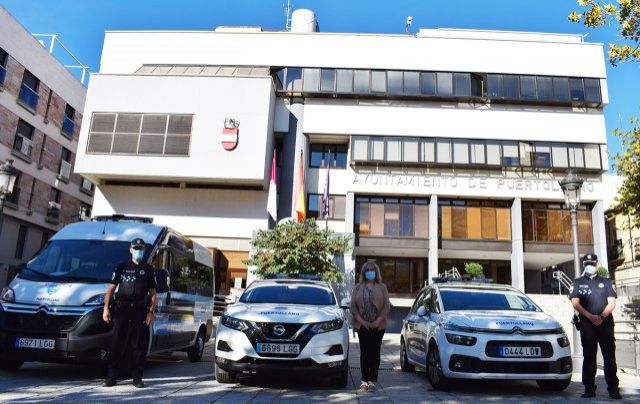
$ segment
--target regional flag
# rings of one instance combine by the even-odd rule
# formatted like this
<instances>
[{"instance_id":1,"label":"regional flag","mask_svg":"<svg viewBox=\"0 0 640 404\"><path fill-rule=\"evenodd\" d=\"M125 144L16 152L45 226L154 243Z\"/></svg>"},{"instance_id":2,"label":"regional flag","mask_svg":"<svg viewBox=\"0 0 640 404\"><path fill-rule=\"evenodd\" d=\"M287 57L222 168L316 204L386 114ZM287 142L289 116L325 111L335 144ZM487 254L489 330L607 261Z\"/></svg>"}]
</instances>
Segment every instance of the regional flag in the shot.
<instances>
[{"instance_id":1,"label":"regional flag","mask_svg":"<svg viewBox=\"0 0 640 404\"><path fill-rule=\"evenodd\" d=\"M296 216L297 221L299 222L304 220L306 215L305 199L304 182L303 157L303 154L301 150L299 165L299 170L297 179L296 190L296 202L295 206Z\"/></svg>"},{"instance_id":2,"label":"regional flag","mask_svg":"<svg viewBox=\"0 0 640 404\"><path fill-rule=\"evenodd\" d=\"M276 168L276 153L274 149L270 178L267 207L267 211L273 220L277 222L277 191Z\"/></svg>"}]
</instances>

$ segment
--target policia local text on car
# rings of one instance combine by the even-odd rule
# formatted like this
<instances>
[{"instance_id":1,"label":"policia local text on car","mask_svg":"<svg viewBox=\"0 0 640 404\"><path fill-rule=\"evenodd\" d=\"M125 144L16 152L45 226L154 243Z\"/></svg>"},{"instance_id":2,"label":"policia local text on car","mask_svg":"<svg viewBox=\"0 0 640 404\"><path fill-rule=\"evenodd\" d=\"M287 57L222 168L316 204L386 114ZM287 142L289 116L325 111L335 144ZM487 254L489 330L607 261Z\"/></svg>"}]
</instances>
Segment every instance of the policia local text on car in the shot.
<instances>
[{"instance_id":1,"label":"policia local text on car","mask_svg":"<svg viewBox=\"0 0 640 404\"><path fill-rule=\"evenodd\" d=\"M582 397L587 398L595 396L596 387L595 382L597 346L600 345L604 362L604 371L610 397L614 399L621 399L619 388L619 381L616 375L617 369L615 354L614 322L612 313L616 305L617 295L612 281L597 274L597 256L593 254L586 254L583 258L584 274L573 282L570 294L573 306L579 312L579 322L575 325L579 327L584 356L583 360L582 379L585 389Z\"/></svg>"},{"instance_id":2,"label":"policia local text on car","mask_svg":"<svg viewBox=\"0 0 640 404\"><path fill-rule=\"evenodd\" d=\"M143 239L137 238L131 242L130 251L132 257L130 261L121 263L117 267L112 277L111 284L106 291L103 318L106 323L113 321L113 337L111 349L109 355L107 375L104 387L110 387L115 385L122 359L128 343L132 352L132 369L133 385L138 388L144 387L142 376L146 350L145 341L145 332L154 320L154 313L157 301L154 268L150 265L143 261L145 246ZM110 307L114 291L115 295L112 314ZM147 306L147 296L150 296L151 304ZM131 338L126 339L128 332Z\"/></svg>"}]
</instances>

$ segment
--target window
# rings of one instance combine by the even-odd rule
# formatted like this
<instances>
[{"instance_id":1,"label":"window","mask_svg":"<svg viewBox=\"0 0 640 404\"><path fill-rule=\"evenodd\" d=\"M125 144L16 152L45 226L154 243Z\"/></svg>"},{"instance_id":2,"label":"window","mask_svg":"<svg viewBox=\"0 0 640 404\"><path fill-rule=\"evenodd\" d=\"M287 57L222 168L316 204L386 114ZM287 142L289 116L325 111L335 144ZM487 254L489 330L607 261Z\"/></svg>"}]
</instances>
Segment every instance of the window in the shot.
<instances>
[{"instance_id":1,"label":"window","mask_svg":"<svg viewBox=\"0 0 640 404\"><path fill-rule=\"evenodd\" d=\"M522 166L529 167L532 165L533 147L533 143L529 142L519 142L520 164Z\"/></svg>"},{"instance_id":2,"label":"window","mask_svg":"<svg viewBox=\"0 0 640 404\"><path fill-rule=\"evenodd\" d=\"M492 98L502 98L504 94L503 91L503 76L495 74L488 74L487 77L487 97Z\"/></svg>"},{"instance_id":3,"label":"window","mask_svg":"<svg viewBox=\"0 0 640 404\"><path fill-rule=\"evenodd\" d=\"M401 138L386 138L386 152L385 150L386 161L397 162L402 161L402 157L401 150L402 152L401 143Z\"/></svg>"},{"instance_id":4,"label":"window","mask_svg":"<svg viewBox=\"0 0 640 404\"><path fill-rule=\"evenodd\" d=\"M403 73L400 71L387 71L387 89L390 94L403 94Z\"/></svg>"},{"instance_id":5,"label":"window","mask_svg":"<svg viewBox=\"0 0 640 404\"><path fill-rule=\"evenodd\" d=\"M401 159L405 162L419 162L419 143L417 138L403 138L403 148L402 152L403 158Z\"/></svg>"},{"instance_id":6,"label":"window","mask_svg":"<svg viewBox=\"0 0 640 404\"><path fill-rule=\"evenodd\" d=\"M436 139L436 149L437 155L436 153L437 162L443 164L450 163L452 162L451 151L451 144L449 139Z\"/></svg>"},{"instance_id":7,"label":"window","mask_svg":"<svg viewBox=\"0 0 640 404\"><path fill-rule=\"evenodd\" d=\"M286 91L295 91L299 92L302 88L302 69L298 68L286 68L285 87Z\"/></svg>"},{"instance_id":8,"label":"window","mask_svg":"<svg viewBox=\"0 0 640 404\"><path fill-rule=\"evenodd\" d=\"M73 134L75 124L74 123L75 113L75 109L68 104L67 104L65 108L65 114L63 120L61 129L62 133L68 136L72 136Z\"/></svg>"},{"instance_id":9,"label":"window","mask_svg":"<svg viewBox=\"0 0 640 404\"><path fill-rule=\"evenodd\" d=\"M522 99L537 99L536 84L536 76L520 76L520 93Z\"/></svg>"},{"instance_id":10,"label":"window","mask_svg":"<svg viewBox=\"0 0 640 404\"><path fill-rule=\"evenodd\" d=\"M193 115L163 114L102 113L93 113L87 149L87 153L103 153L141 155L166 155L185 156L189 155Z\"/></svg>"},{"instance_id":11,"label":"window","mask_svg":"<svg viewBox=\"0 0 640 404\"><path fill-rule=\"evenodd\" d=\"M198 262L194 258L193 253L189 253L172 248L174 260L172 283L172 290L186 294L209 297L213 297L213 278L212 269Z\"/></svg>"},{"instance_id":12,"label":"window","mask_svg":"<svg viewBox=\"0 0 640 404\"><path fill-rule=\"evenodd\" d=\"M329 195L329 220L344 220L345 216L346 200L346 196L342 195ZM323 194L308 194L308 217L320 220L324 220L322 213L323 205L322 207Z\"/></svg>"},{"instance_id":13,"label":"window","mask_svg":"<svg viewBox=\"0 0 640 404\"><path fill-rule=\"evenodd\" d=\"M572 240L571 221L569 212L561 203L523 203L522 209L523 217L523 236L525 241L534 242L571 244ZM578 233L579 243L592 243L592 233L591 212L588 206L583 205L579 208L578 215Z\"/></svg>"},{"instance_id":14,"label":"window","mask_svg":"<svg viewBox=\"0 0 640 404\"><path fill-rule=\"evenodd\" d=\"M520 165L518 150L518 143L514 141L502 141L502 165L508 167L514 167Z\"/></svg>"},{"instance_id":15,"label":"window","mask_svg":"<svg viewBox=\"0 0 640 404\"><path fill-rule=\"evenodd\" d=\"M475 97L482 97L484 89L483 88L483 76L478 74L471 74L471 95Z\"/></svg>"},{"instance_id":16,"label":"window","mask_svg":"<svg viewBox=\"0 0 640 404\"><path fill-rule=\"evenodd\" d=\"M404 72L404 93L408 95L416 95L420 94L420 77L418 72Z\"/></svg>"},{"instance_id":17,"label":"window","mask_svg":"<svg viewBox=\"0 0 640 404\"><path fill-rule=\"evenodd\" d=\"M345 168L347 164L347 145L341 144L323 144L315 143L310 145L309 167L316 168L326 167L328 162L332 168Z\"/></svg>"},{"instance_id":18,"label":"window","mask_svg":"<svg viewBox=\"0 0 640 404\"><path fill-rule=\"evenodd\" d=\"M569 79L565 77L553 77L553 90L555 99L561 101L570 101L571 97L570 98L569 85Z\"/></svg>"},{"instance_id":19,"label":"window","mask_svg":"<svg viewBox=\"0 0 640 404\"><path fill-rule=\"evenodd\" d=\"M480 141L471 141L470 146L470 155L472 164L485 164L485 144Z\"/></svg>"},{"instance_id":20,"label":"window","mask_svg":"<svg viewBox=\"0 0 640 404\"><path fill-rule=\"evenodd\" d=\"M453 75L455 92L454 93L455 96L469 96L471 93L471 88L470 75L467 73L454 73Z\"/></svg>"},{"instance_id":21,"label":"window","mask_svg":"<svg viewBox=\"0 0 640 404\"><path fill-rule=\"evenodd\" d=\"M499 141L490 141L492 140L486 142L487 156L487 164L497 166L501 165L501 149Z\"/></svg>"},{"instance_id":22,"label":"window","mask_svg":"<svg viewBox=\"0 0 640 404\"><path fill-rule=\"evenodd\" d=\"M535 142L535 149L533 161L535 167L542 168L549 168L552 166L551 155L551 144L547 143Z\"/></svg>"},{"instance_id":23,"label":"window","mask_svg":"<svg viewBox=\"0 0 640 404\"><path fill-rule=\"evenodd\" d=\"M469 145L467 140L461 139L453 139L453 148L454 164L469 164Z\"/></svg>"},{"instance_id":24,"label":"window","mask_svg":"<svg viewBox=\"0 0 640 404\"><path fill-rule=\"evenodd\" d=\"M308 92L315 92L319 91L320 81L320 69L305 68L303 71L303 91Z\"/></svg>"},{"instance_id":25,"label":"window","mask_svg":"<svg viewBox=\"0 0 640 404\"><path fill-rule=\"evenodd\" d=\"M20 119L17 126L15 139L14 140L13 149L18 152L22 155L26 157L31 157L33 146L33 141L34 127L30 125L21 119Z\"/></svg>"},{"instance_id":26,"label":"window","mask_svg":"<svg viewBox=\"0 0 640 404\"><path fill-rule=\"evenodd\" d=\"M352 159L355 161L364 161L368 160L368 138L361 136L355 136L351 138L353 142L352 151Z\"/></svg>"},{"instance_id":27,"label":"window","mask_svg":"<svg viewBox=\"0 0 640 404\"><path fill-rule=\"evenodd\" d=\"M48 242L52 235L50 232L44 231L43 230L40 242L40 249L43 249Z\"/></svg>"},{"instance_id":28,"label":"window","mask_svg":"<svg viewBox=\"0 0 640 404\"><path fill-rule=\"evenodd\" d=\"M547 77L540 76L536 78L537 84L538 99L548 101L554 99L553 86L552 77Z\"/></svg>"},{"instance_id":29,"label":"window","mask_svg":"<svg viewBox=\"0 0 640 404\"><path fill-rule=\"evenodd\" d=\"M448 200L444 199L439 201L441 222L441 238L446 239L487 240L492 240L507 241L511 239L510 209L507 202L496 201L454 200Z\"/></svg>"},{"instance_id":30,"label":"window","mask_svg":"<svg viewBox=\"0 0 640 404\"><path fill-rule=\"evenodd\" d=\"M384 93L387 91L386 82L386 75L385 71L371 71L371 92L380 93Z\"/></svg>"},{"instance_id":31,"label":"window","mask_svg":"<svg viewBox=\"0 0 640 404\"><path fill-rule=\"evenodd\" d=\"M387 197L388 198L359 196L356 199L355 221L356 225L356 232L361 236L379 236L428 238L428 199L401 198Z\"/></svg>"},{"instance_id":32,"label":"window","mask_svg":"<svg viewBox=\"0 0 640 404\"><path fill-rule=\"evenodd\" d=\"M0 87L2 87L5 80L6 74L6 65L8 57L8 55L1 47L0 50Z\"/></svg>"},{"instance_id":33,"label":"window","mask_svg":"<svg viewBox=\"0 0 640 404\"><path fill-rule=\"evenodd\" d=\"M18 99L21 105L25 106L30 109L35 110L37 106L39 98L38 92L40 81L31 73L27 70L24 71L23 79Z\"/></svg>"},{"instance_id":34,"label":"window","mask_svg":"<svg viewBox=\"0 0 640 404\"><path fill-rule=\"evenodd\" d=\"M339 93L349 93L353 92L353 84L354 74L353 70L348 70L338 69L336 72L337 77L336 84L336 91Z\"/></svg>"},{"instance_id":35,"label":"window","mask_svg":"<svg viewBox=\"0 0 640 404\"><path fill-rule=\"evenodd\" d=\"M601 169L600 145L594 144L589 144L584 146L584 152L585 168L592 169Z\"/></svg>"},{"instance_id":36,"label":"window","mask_svg":"<svg viewBox=\"0 0 640 404\"><path fill-rule=\"evenodd\" d=\"M370 77L370 70L354 70L354 93L369 93Z\"/></svg>"},{"instance_id":37,"label":"window","mask_svg":"<svg viewBox=\"0 0 640 404\"><path fill-rule=\"evenodd\" d=\"M321 69L321 75L320 90L324 92L331 92L335 90L335 86L336 70L332 69Z\"/></svg>"},{"instance_id":38,"label":"window","mask_svg":"<svg viewBox=\"0 0 640 404\"><path fill-rule=\"evenodd\" d=\"M576 144L568 144L569 160L569 167L582 168L584 167L584 158L583 149L582 145Z\"/></svg>"},{"instance_id":39,"label":"window","mask_svg":"<svg viewBox=\"0 0 640 404\"><path fill-rule=\"evenodd\" d=\"M568 155L567 148L566 144L560 143L556 144L553 144L552 149L552 159L554 167L564 168L568 167Z\"/></svg>"},{"instance_id":40,"label":"window","mask_svg":"<svg viewBox=\"0 0 640 404\"><path fill-rule=\"evenodd\" d=\"M437 91L439 96L449 97L453 95L453 73L438 72L437 75Z\"/></svg>"},{"instance_id":41,"label":"window","mask_svg":"<svg viewBox=\"0 0 640 404\"><path fill-rule=\"evenodd\" d=\"M80 205L79 212L79 216L81 220L85 219L86 218L90 218L92 209L91 205L81 202Z\"/></svg>"},{"instance_id":42,"label":"window","mask_svg":"<svg viewBox=\"0 0 640 404\"><path fill-rule=\"evenodd\" d=\"M28 228L24 225L20 225L19 228L16 245L14 256L15 259L17 259L21 260L23 258L25 243L26 245L26 240Z\"/></svg>"},{"instance_id":43,"label":"window","mask_svg":"<svg viewBox=\"0 0 640 404\"><path fill-rule=\"evenodd\" d=\"M370 140L371 146L371 160L378 161L383 161L385 158L384 152L385 150L385 142L383 137L375 137Z\"/></svg>"},{"instance_id":44,"label":"window","mask_svg":"<svg viewBox=\"0 0 640 404\"><path fill-rule=\"evenodd\" d=\"M519 85L518 76L510 75L503 75L503 89L504 99L515 100L519 98Z\"/></svg>"},{"instance_id":45,"label":"window","mask_svg":"<svg viewBox=\"0 0 640 404\"><path fill-rule=\"evenodd\" d=\"M436 95L436 73L424 72L420 73L421 85L421 94L426 95Z\"/></svg>"},{"instance_id":46,"label":"window","mask_svg":"<svg viewBox=\"0 0 640 404\"><path fill-rule=\"evenodd\" d=\"M583 83L582 79L578 78L570 78L569 81L570 93L572 101L584 101L584 90Z\"/></svg>"},{"instance_id":47,"label":"window","mask_svg":"<svg viewBox=\"0 0 640 404\"><path fill-rule=\"evenodd\" d=\"M601 102L600 79L588 79L586 78L583 80L584 84L584 88L585 100L589 103L600 104Z\"/></svg>"},{"instance_id":48,"label":"window","mask_svg":"<svg viewBox=\"0 0 640 404\"><path fill-rule=\"evenodd\" d=\"M6 196L6 201L14 205L19 206L19 201L21 190L21 186L20 188L22 174L23 173L18 170L16 170L17 174L12 192L12 193Z\"/></svg>"},{"instance_id":49,"label":"window","mask_svg":"<svg viewBox=\"0 0 640 404\"><path fill-rule=\"evenodd\" d=\"M60 161L58 169L58 174L61 179L68 181L71 174L72 165L71 164L71 151L63 147L61 153Z\"/></svg>"},{"instance_id":50,"label":"window","mask_svg":"<svg viewBox=\"0 0 640 404\"><path fill-rule=\"evenodd\" d=\"M435 143L434 139L420 139L420 162L435 162Z\"/></svg>"},{"instance_id":51,"label":"window","mask_svg":"<svg viewBox=\"0 0 640 404\"><path fill-rule=\"evenodd\" d=\"M258 304L265 303L282 305L287 304L312 305L319 306L329 306L336 305L334 295L329 288L317 286L295 285L276 285L272 286L259 286L250 288L241 295L240 302L248 304Z\"/></svg>"}]
</instances>

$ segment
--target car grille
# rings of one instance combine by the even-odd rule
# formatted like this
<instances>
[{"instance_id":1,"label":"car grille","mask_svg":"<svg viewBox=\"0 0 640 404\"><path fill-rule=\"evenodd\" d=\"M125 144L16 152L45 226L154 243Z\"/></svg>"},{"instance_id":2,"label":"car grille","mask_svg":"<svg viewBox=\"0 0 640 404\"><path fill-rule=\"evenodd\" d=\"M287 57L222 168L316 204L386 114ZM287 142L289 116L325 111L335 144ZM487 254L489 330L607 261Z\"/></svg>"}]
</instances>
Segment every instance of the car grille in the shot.
<instances>
[{"instance_id":1,"label":"car grille","mask_svg":"<svg viewBox=\"0 0 640 404\"><path fill-rule=\"evenodd\" d=\"M299 331L303 324L284 323L266 322L259 322L255 323L257 327L264 336L268 339L273 340L277 339L282 340L289 340ZM284 330L285 331L278 336L278 326L280 330Z\"/></svg>"},{"instance_id":2,"label":"car grille","mask_svg":"<svg viewBox=\"0 0 640 404\"><path fill-rule=\"evenodd\" d=\"M243 331L250 341L255 350L258 343L266 343L270 342L293 343L300 345L300 353L304 349L311 339L315 335L309 327L301 331L303 324L279 323L249 323L252 325L249 328ZM294 358L300 354L283 354L261 353L259 355L263 357ZM273 327L279 324L285 326L285 333L280 337L273 335ZM300 331L299 335L295 335Z\"/></svg>"},{"instance_id":3,"label":"car grille","mask_svg":"<svg viewBox=\"0 0 640 404\"><path fill-rule=\"evenodd\" d=\"M483 361L478 358L460 355L452 355L449 362L449 369L454 372L479 373L496 373L519 374L564 374L571 373L572 367L571 357L560 358L559 360L553 361Z\"/></svg>"},{"instance_id":4,"label":"car grille","mask_svg":"<svg viewBox=\"0 0 640 404\"><path fill-rule=\"evenodd\" d=\"M11 330L38 333L64 333L73 329L81 317L79 316L57 315L49 315L41 311L35 314L18 313L8 312L4 313L7 328Z\"/></svg>"},{"instance_id":5,"label":"car grille","mask_svg":"<svg viewBox=\"0 0 640 404\"><path fill-rule=\"evenodd\" d=\"M514 340L506 341L501 341L489 341L486 346L485 350L485 354L489 357L500 357L499 352L499 346L512 346L533 347L537 347L541 348L541 358L548 358L553 356L553 348L551 344L547 341L518 341Z\"/></svg>"}]
</instances>

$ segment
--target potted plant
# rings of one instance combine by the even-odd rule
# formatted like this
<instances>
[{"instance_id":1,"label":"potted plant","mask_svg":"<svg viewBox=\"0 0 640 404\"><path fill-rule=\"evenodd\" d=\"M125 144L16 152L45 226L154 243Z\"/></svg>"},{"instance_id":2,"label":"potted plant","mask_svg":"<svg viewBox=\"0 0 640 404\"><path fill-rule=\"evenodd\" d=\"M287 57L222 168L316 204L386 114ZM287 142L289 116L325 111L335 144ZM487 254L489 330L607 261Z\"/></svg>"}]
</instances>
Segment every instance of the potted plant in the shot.
<instances>
[{"instance_id":1,"label":"potted plant","mask_svg":"<svg viewBox=\"0 0 640 404\"><path fill-rule=\"evenodd\" d=\"M473 279L484 278L484 274L483 267L480 263L470 262L465 264L465 273Z\"/></svg>"},{"instance_id":2,"label":"potted plant","mask_svg":"<svg viewBox=\"0 0 640 404\"><path fill-rule=\"evenodd\" d=\"M597 273L600 277L609 278L609 273L606 267L601 266L597 268Z\"/></svg>"}]
</instances>

